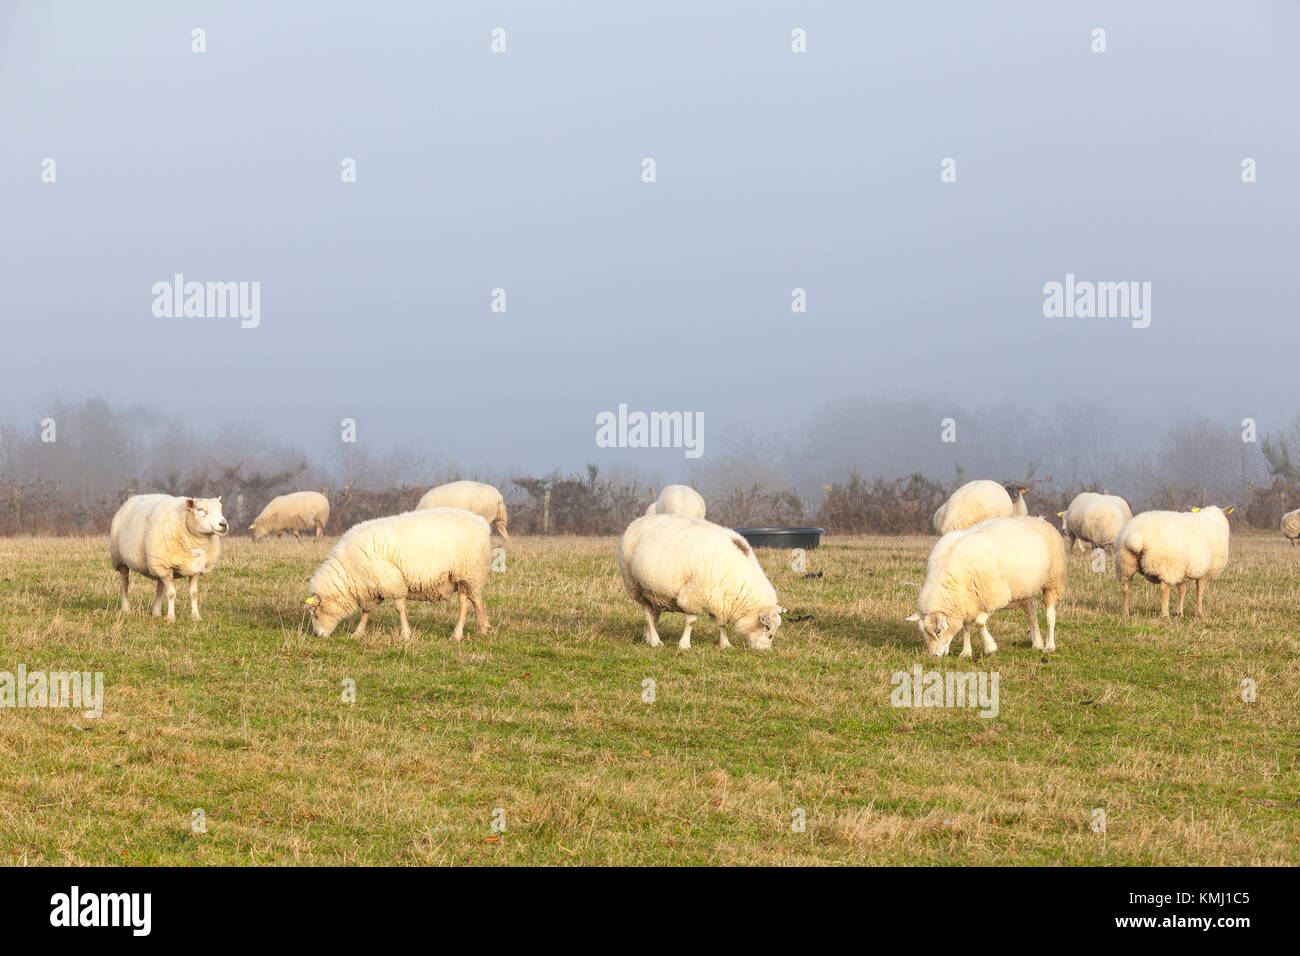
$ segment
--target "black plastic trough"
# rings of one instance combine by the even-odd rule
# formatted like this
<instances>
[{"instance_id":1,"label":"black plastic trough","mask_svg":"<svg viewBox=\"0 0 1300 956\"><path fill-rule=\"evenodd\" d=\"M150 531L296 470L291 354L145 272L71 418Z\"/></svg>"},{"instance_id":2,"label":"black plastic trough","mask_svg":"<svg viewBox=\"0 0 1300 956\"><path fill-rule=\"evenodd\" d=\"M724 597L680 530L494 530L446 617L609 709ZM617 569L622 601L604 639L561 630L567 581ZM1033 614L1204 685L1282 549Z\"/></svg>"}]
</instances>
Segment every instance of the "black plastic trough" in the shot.
<instances>
[{"instance_id":1,"label":"black plastic trough","mask_svg":"<svg viewBox=\"0 0 1300 956\"><path fill-rule=\"evenodd\" d=\"M820 538L825 532L823 528L815 527L768 527L764 528L737 528L733 529L745 538L748 543L754 548L814 549L819 546Z\"/></svg>"}]
</instances>

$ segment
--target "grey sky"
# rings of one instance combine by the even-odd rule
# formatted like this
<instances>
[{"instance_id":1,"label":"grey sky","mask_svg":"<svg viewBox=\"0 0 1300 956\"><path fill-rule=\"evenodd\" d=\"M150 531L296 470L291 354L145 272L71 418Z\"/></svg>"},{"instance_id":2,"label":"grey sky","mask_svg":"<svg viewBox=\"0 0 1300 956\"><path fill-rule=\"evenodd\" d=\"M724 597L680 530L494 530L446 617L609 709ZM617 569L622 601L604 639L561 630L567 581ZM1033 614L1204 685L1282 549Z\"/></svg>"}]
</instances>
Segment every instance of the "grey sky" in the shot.
<instances>
[{"instance_id":1,"label":"grey sky","mask_svg":"<svg viewBox=\"0 0 1300 956\"><path fill-rule=\"evenodd\" d=\"M594 461L672 470L682 454L597 450L594 415L619 406L705 412L707 456L746 435L796 434L826 403L857 395L1041 412L1096 401L1273 426L1296 411L1297 266L1300 261L1300 4L1288 3L582 3L4 3L0 5L0 284L3 288L0 420L36 420L47 399L91 396L184 412L202 425L251 418L272 437L319 449L347 415L375 448L407 443L469 466L527 465L534 473ZM1070 272L1082 279L1152 282L1152 326L1137 331L1122 319L1044 319L1042 286ZM155 319L150 287L179 271L189 279L260 281L261 327L241 330L236 319ZM507 54L489 52L491 28L507 29ZM493 287L507 289L508 313L488 311ZM807 289L808 313L791 313L791 288ZM1241 183L1242 158L1258 160L1258 183ZM358 183L339 182L344 157L357 159ZM807 29L808 53L791 53L792 28ZM641 158L657 160L657 183L640 182ZM939 182L943 158L957 159L958 182ZM1107 53L1089 52L1092 28L1106 29ZM207 53L190 52L192 28L207 30ZM43 158L57 160L57 183L40 182Z\"/></svg>"}]
</instances>

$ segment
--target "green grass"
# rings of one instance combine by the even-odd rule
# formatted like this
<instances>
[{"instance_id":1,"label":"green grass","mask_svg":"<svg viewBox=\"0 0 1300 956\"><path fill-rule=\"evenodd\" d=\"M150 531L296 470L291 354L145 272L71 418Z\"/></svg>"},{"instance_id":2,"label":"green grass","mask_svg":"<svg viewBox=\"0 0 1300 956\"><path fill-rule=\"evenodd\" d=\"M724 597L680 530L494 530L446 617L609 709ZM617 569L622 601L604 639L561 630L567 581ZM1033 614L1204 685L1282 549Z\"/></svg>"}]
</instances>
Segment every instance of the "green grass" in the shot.
<instances>
[{"instance_id":1,"label":"green grass","mask_svg":"<svg viewBox=\"0 0 1300 956\"><path fill-rule=\"evenodd\" d=\"M120 616L105 539L0 539L0 669L104 671L105 713L97 720L70 709L0 709L0 861L18 864L819 864L1300 864L1300 643L1295 635L1300 558L1279 536L1236 535L1227 572L1207 593L1207 618L1159 621L1156 588L1135 582L1136 616L1118 619L1118 584L1072 556L1054 656L1031 651L1020 612L1008 608L989 622L1001 650L976 661L924 658L910 614L932 538L833 539L807 557L819 580L794 574L783 551L759 554L789 613L770 652L716 648L716 628L701 618L689 652L675 648L681 615L661 620L662 649L640 643L643 620L618 581L614 539L511 539L506 572L490 576L486 597L494 631L451 644L456 602L411 605L412 642L400 642L394 610L382 607L364 638L351 638L352 618L327 640L311 636L302 607L306 582L331 542L232 542L201 590L202 623L191 623L182 587L174 626L148 616L152 584L133 576L133 612ZM893 708L890 675L920 661L926 669L998 671L1001 712L992 720L971 709ZM1106 834L1089 829L1092 808L1106 810ZM1258 700L1241 701L1242 678L1257 682ZM191 831L192 809L206 812L207 833ZM656 681L656 702L641 702L644 678ZM343 680L356 681L356 703L342 702ZM791 831L794 810L805 811L806 831ZM491 829L495 808L504 811L505 832Z\"/></svg>"}]
</instances>

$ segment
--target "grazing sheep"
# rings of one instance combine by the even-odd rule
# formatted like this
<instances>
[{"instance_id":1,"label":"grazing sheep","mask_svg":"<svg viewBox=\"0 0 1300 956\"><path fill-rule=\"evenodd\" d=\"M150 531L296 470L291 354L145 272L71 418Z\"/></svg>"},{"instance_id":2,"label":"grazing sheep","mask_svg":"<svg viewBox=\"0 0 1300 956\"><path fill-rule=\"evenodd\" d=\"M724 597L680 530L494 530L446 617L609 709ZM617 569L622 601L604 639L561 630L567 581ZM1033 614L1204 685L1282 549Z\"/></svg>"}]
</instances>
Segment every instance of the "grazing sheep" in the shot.
<instances>
[{"instance_id":1,"label":"grazing sheep","mask_svg":"<svg viewBox=\"0 0 1300 956\"><path fill-rule=\"evenodd\" d=\"M1113 549L1116 537L1123 524L1133 517L1130 507L1121 496L1085 492L1075 496L1066 511L1056 513L1062 520L1061 529L1066 535L1068 548L1073 551L1080 542L1092 548Z\"/></svg>"},{"instance_id":2,"label":"grazing sheep","mask_svg":"<svg viewBox=\"0 0 1300 956\"><path fill-rule=\"evenodd\" d=\"M437 601L459 592L460 614L451 639L461 641L469 603L473 603L480 635L490 629L481 596L490 567L490 528L485 518L462 509L439 507L365 521L346 531L310 580L307 605L310 609L315 635L328 638L340 620L361 609L362 615L353 636L364 635L369 616L385 598L394 601L399 613L402 639L409 639L411 633L406 614L406 600Z\"/></svg>"},{"instance_id":3,"label":"grazing sheep","mask_svg":"<svg viewBox=\"0 0 1300 956\"><path fill-rule=\"evenodd\" d=\"M1203 593L1209 583L1221 574L1228 559L1230 530L1226 515L1235 509L1195 508L1190 512L1152 511L1134 516L1121 527L1114 544L1116 575L1123 587L1122 615L1127 616L1131 578L1138 572L1153 583L1159 583L1161 591L1161 618L1169 618L1169 593L1172 586L1178 587L1178 616L1182 616L1186 581L1192 580L1196 582L1197 616L1203 615Z\"/></svg>"},{"instance_id":4,"label":"grazing sheep","mask_svg":"<svg viewBox=\"0 0 1300 956\"><path fill-rule=\"evenodd\" d=\"M700 494L688 486L680 484L671 484L662 489L656 501L650 504L645 512L646 516L669 514L679 514L701 519L706 517L706 503Z\"/></svg>"},{"instance_id":5,"label":"grazing sheep","mask_svg":"<svg viewBox=\"0 0 1300 956\"><path fill-rule=\"evenodd\" d=\"M989 518L1013 516L1013 506L1010 496L1000 483L989 480L976 480L967 483L958 488L936 512L933 519L934 528L942 535L952 531L964 529Z\"/></svg>"},{"instance_id":6,"label":"grazing sheep","mask_svg":"<svg viewBox=\"0 0 1300 956\"><path fill-rule=\"evenodd\" d=\"M1282 518L1280 525L1280 531L1290 540L1293 548L1296 544L1297 538L1300 538L1300 509L1286 513Z\"/></svg>"},{"instance_id":7,"label":"grazing sheep","mask_svg":"<svg viewBox=\"0 0 1300 956\"><path fill-rule=\"evenodd\" d=\"M460 508L482 516L486 519L502 538L508 540L507 525L507 515L502 495L498 489L492 485L470 480L460 480L436 487L426 492L417 505L416 510L438 507Z\"/></svg>"},{"instance_id":8,"label":"grazing sheep","mask_svg":"<svg viewBox=\"0 0 1300 956\"><path fill-rule=\"evenodd\" d=\"M110 527L110 554L113 567L120 573L120 611L129 612L128 590L130 570L157 581L152 614L160 617L163 597L167 600L167 621L175 622L175 577L189 578L192 620L201 621L198 604L199 577L216 567L221 555L220 537L230 530L219 498L187 498L157 493L130 497L115 514Z\"/></svg>"},{"instance_id":9,"label":"grazing sheep","mask_svg":"<svg viewBox=\"0 0 1300 956\"><path fill-rule=\"evenodd\" d=\"M967 529L942 536L928 558L926 578L918 596L918 611L905 620L917 623L927 651L936 656L944 655L960 629L964 641L961 656L971 656L970 624L979 626L985 654L996 652L997 646L985 625L990 614L1011 604L1018 604L1026 613L1033 648L1054 652L1055 609L1065 590L1065 557L1059 533L1045 519L1016 516L986 520ZM1045 644L1041 636L1036 615L1035 598L1042 595L1048 630Z\"/></svg>"},{"instance_id":10,"label":"grazing sheep","mask_svg":"<svg viewBox=\"0 0 1300 956\"><path fill-rule=\"evenodd\" d=\"M268 534L281 534L291 531L297 539L300 531L315 531L315 537L320 538L329 519L330 505L324 494L317 492L301 491L275 497L269 502L249 527L255 544Z\"/></svg>"},{"instance_id":11,"label":"grazing sheep","mask_svg":"<svg viewBox=\"0 0 1300 956\"><path fill-rule=\"evenodd\" d=\"M726 629L730 627L756 649L769 649L785 609L778 604L776 593L747 542L737 532L703 520L679 514L644 516L632 522L621 539L618 561L627 594L643 608L646 620L645 641L654 648L662 645L655 625L663 612L686 613L686 626L677 646L689 649L691 629L698 615L707 613L719 625L719 647L730 647Z\"/></svg>"}]
</instances>

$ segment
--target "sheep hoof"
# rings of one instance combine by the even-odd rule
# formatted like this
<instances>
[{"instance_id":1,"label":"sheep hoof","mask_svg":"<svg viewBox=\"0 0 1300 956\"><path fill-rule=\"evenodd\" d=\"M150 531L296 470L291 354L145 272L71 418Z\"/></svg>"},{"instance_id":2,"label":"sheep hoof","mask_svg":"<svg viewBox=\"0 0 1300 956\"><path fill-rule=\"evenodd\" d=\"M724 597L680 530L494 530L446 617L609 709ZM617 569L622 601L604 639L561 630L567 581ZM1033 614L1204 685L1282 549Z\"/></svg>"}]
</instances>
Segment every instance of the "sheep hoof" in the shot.
<instances>
[{"instance_id":1,"label":"sheep hoof","mask_svg":"<svg viewBox=\"0 0 1300 956\"><path fill-rule=\"evenodd\" d=\"M683 637L678 641L678 645L679 649L690 649L691 644L689 637Z\"/></svg>"},{"instance_id":2,"label":"sheep hoof","mask_svg":"<svg viewBox=\"0 0 1300 956\"><path fill-rule=\"evenodd\" d=\"M647 637L647 644L651 647L662 647L662 641L657 638L651 638Z\"/></svg>"}]
</instances>

